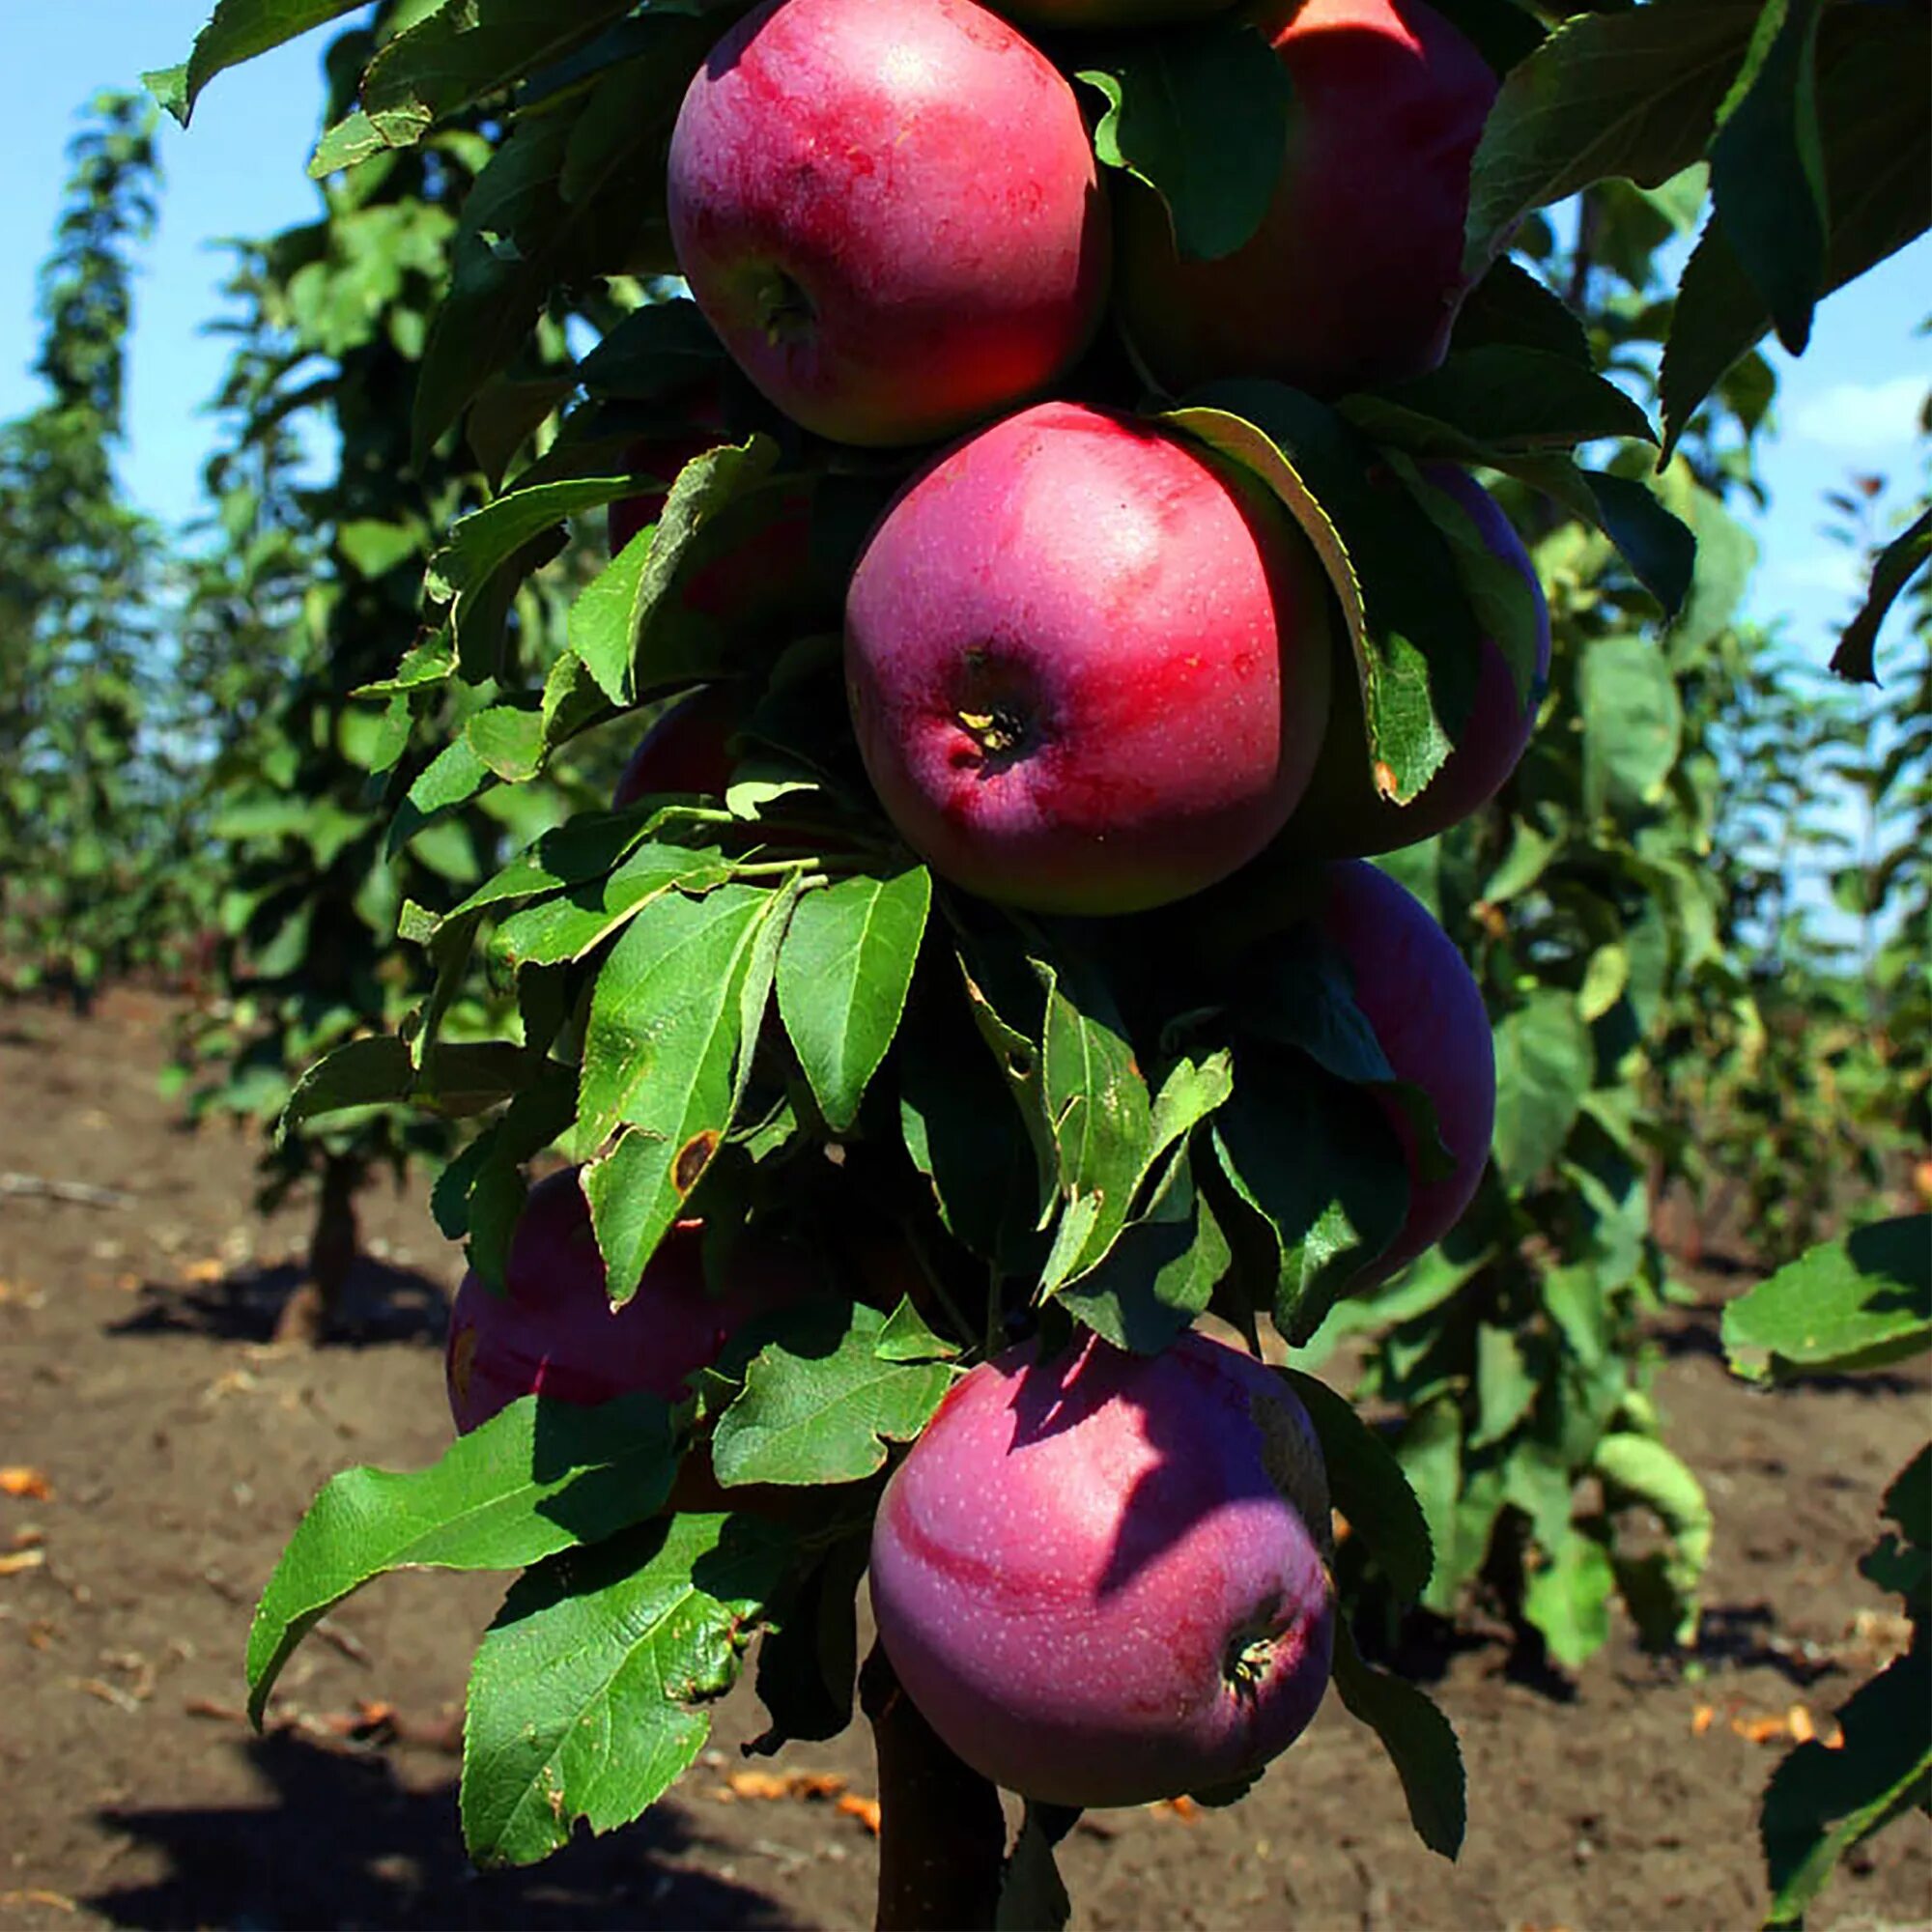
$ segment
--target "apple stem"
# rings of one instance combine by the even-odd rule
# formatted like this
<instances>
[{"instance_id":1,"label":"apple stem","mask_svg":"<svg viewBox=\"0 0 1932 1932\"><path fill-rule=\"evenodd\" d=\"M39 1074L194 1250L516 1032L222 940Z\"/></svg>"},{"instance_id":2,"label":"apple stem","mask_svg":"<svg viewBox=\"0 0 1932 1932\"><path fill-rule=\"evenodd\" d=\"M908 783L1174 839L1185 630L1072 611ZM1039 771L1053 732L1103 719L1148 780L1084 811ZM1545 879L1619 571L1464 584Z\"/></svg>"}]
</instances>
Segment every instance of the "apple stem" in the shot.
<instances>
[{"instance_id":1,"label":"apple stem","mask_svg":"<svg viewBox=\"0 0 1932 1932\"><path fill-rule=\"evenodd\" d=\"M965 1765L942 1743L903 1691L881 1646L875 1643L860 1674L861 1704L873 1729L879 1775L880 1822L877 1923L880 1932L987 1932L995 1925L1006 1850L1006 1821L997 1788Z\"/></svg>"}]
</instances>

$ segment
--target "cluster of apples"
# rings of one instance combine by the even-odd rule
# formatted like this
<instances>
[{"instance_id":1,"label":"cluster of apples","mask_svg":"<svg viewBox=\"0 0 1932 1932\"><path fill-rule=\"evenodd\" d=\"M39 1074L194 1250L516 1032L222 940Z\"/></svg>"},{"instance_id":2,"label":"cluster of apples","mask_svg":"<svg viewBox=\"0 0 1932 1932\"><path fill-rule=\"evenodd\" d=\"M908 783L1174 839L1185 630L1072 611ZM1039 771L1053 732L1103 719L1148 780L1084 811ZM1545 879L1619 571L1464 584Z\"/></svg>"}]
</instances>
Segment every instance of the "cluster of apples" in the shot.
<instances>
[{"instance_id":1,"label":"cluster of apples","mask_svg":"<svg viewBox=\"0 0 1932 1932\"><path fill-rule=\"evenodd\" d=\"M1213 377L1268 376L1321 396L1422 372L1441 359L1461 297L1469 165L1496 83L1475 48L1421 0L1256 0L1241 9L1287 69L1294 99L1277 190L1254 239L1221 261L1183 259L1162 200L1129 176L1103 186L1080 100L1026 27L1075 54L1084 29L1161 30L1232 9L1223 0L766 0L722 39L691 84L669 148L668 217L691 293L746 378L806 431L844 444L907 449L965 434L913 474L867 538L844 595L846 689L865 769L896 830L947 881L990 899L1048 914L1113 916L1171 905L1230 876L1281 839L1320 867L1310 909L1397 1076L1429 1094L1451 1172L1423 1160L1409 1115L1388 1106L1413 1179L1408 1219L1376 1269L1385 1275L1440 1238L1467 1206L1488 1156L1495 1075L1481 992L1435 920L1363 856L1434 836L1492 796L1521 755L1534 718L1498 645L1487 640L1467 728L1420 800L1398 810L1374 787L1354 670L1311 545L1262 482L1168 423L1065 396L1110 310L1140 369L1170 395ZM1279 1376L1192 1334L1155 1359L1128 1356L1094 1337L1052 1358L1027 1343L962 1377L885 1490L870 1566L880 1639L921 1714L974 1769L1029 1797L1077 1806L1132 1803L1247 1780L1304 1728L1328 1680L1334 1609L1321 1458L1306 1414ZM705 1298L693 1231L672 1236L627 1308L611 1316L580 1189L566 1177L537 1189L511 1253L507 1302L466 1286L451 1342L450 1389L460 1427L530 1387L587 1401L641 1385L673 1396L753 1307L792 1293L780 1267ZM617 798L724 786L734 695L722 686L685 700L637 748ZM705 596L761 595L807 566L803 511L761 537L759 554L716 559ZM1529 558L1490 496L1461 470L1427 473L1543 607ZM613 508L617 545L654 518L661 497Z\"/></svg>"}]
</instances>

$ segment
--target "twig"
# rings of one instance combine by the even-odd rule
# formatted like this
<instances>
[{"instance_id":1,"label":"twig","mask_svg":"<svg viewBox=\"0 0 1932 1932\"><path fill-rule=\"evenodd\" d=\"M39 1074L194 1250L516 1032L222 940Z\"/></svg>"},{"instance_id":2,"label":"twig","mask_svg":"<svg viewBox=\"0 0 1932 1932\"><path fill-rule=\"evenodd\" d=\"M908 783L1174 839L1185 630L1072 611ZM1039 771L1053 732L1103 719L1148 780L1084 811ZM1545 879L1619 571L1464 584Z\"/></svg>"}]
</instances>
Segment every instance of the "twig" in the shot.
<instances>
[{"instance_id":1,"label":"twig","mask_svg":"<svg viewBox=\"0 0 1932 1932\"><path fill-rule=\"evenodd\" d=\"M12 1172L0 1173L0 1196L47 1199L92 1207L126 1208L134 1206L135 1197L124 1191L75 1181L56 1179Z\"/></svg>"}]
</instances>

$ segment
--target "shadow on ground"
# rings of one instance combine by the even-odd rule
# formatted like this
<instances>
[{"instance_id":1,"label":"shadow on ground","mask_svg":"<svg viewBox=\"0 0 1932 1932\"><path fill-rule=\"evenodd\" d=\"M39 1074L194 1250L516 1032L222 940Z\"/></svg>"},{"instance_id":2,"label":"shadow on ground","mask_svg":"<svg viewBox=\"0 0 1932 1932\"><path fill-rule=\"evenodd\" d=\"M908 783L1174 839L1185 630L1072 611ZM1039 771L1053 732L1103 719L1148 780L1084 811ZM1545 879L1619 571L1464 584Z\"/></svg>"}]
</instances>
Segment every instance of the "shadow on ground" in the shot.
<instances>
[{"instance_id":1,"label":"shadow on ground","mask_svg":"<svg viewBox=\"0 0 1932 1932\"><path fill-rule=\"evenodd\" d=\"M296 1263L243 1266L213 1282L144 1282L133 1312L106 1326L110 1335L191 1334L214 1340L265 1344L274 1339L281 1312L305 1282L305 1271ZM357 1261L346 1284L341 1310L325 1341L333 1346L362 1347L409 1343L440 1347L446 1331L448 1305L444 1288L430 1276L365 1257Z\"/></svg>"},{"instance_id":2,"label":"shadow on ground","mask_svg":"<svg viewBox=\"0 0 1932 1932\"><path fill-rule=\"evenodd\" d=\"M134 1927L218 1925L240 1927L550 1928L651 1924L696 1928L753 1928L790 1923L780 1905L753 1889L669 1861L706 1841L674 1806L660 1804L636 1825L600 1839L582 1838L541 1866L480 1874L469 1864L459 1838L455 1789L443 1783L422 1792L406 1788L380 1755L348 1754L292 1736L270 1736L243 1747L272 1796L257 1806L104 1810L98 1819L108 1831L164 1855L168 1870L155 1882L104 1889L83 1900L112 1924Z\"/></svg>"}]
</instances>

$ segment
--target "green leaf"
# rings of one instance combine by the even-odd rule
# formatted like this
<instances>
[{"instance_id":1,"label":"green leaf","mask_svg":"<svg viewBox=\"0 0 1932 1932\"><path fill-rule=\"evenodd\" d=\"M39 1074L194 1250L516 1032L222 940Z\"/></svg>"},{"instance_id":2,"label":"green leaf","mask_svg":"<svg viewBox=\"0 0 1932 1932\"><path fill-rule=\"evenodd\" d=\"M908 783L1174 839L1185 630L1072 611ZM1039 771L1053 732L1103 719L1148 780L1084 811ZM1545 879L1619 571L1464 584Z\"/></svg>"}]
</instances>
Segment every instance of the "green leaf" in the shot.
<instances>
[{"instance_id":1,"label":"green leaf","mask_svg":"<svg viewBox=\"0 0 1932 1932\"><path fill-rule=\"evenodd\" d=\"M1280 497L1316 545L1349 626L1363 693L1363 711L1380 789L1399 804L1411 801L1440 767L1467 715L1474 692L1480 636L1448 543L1409 492L1378 487L1383 465L1374 445L1337 412L1280 384L1244 381L1210 384L1190 399L1190 408L1167 417L1255 470Z\"/></svg>"},{"instance_id":2,"label":"green leaf","mask_svg":"<svg viewBox=\"0 0 1932 1932\"><path fill-rule=\"evenodd\" d=\"M949 1360L961 1353L959 1346L935 1333L924 1321L909 1298L902 1298L880 1331L875 1352L881 1361L908 1363Z\"/></svg>"},{"instance_id":3,"label":"green leaf","mask_svg":"<svg viewBox=\"0 0 1932 1932\"><path fill-rule=\"evenodd\" d=\"M1536 1397L1537 1384L1514 1331L1480 1322L1476 1331L1476 1390L1478 1401L1477 1427L1468 1438L1468 1447L1473 1451L1503 1440L1522 1419Z\"/></svg>"},{"instance_id":4,"label":"green leaf","mask_svg":"<svg viewBox=\"0 0 1932 1932\"><path fill-rule=\"evenodd\" d=\"M1338 1619L1335 1633L1334 1686L1349 1713L1375 1730L1400 1776L1413 1828L1428 1848L1452 1861L1460 1852L1466 1826L1466 1780L1454 1727L1426 1694L1412 1685L1362 1662L1347 1625Z\"/></svg>"},{"instance_id":5,"label":"green leaf","mask_svg":"<svg viewBox=\"0 0 1932 1932\"><path fill-rule=\"evenodd\" d=\"M1060 1304L1116 1347L1147 1355L1160 1351L1208 1308L1214 1288L1228 1268L1232 1254L1208 1203L1197 1192L1188 1170L1188 1150L1184 1144L1176 1150L1147 1212L1121 1231L1098 1263L1052 1291Z\"/></svg>"},{"instance_id":6,"label":"green leaf","mask_svg":"<svg viewBox=\"0 0 1932 1932\"><path fill-rule=\"evenodd\" d=\"M1734 1371L1784 1380L1806 1373L1833 1374L1882 1366L1932 1347L1932 1216L1922 1214L1880 1222L1815 1247L1724 1308L1721 1335Z\"/></svg>"},{"instance_id":7,"label":"green leaf","mask_svg":"<svg viewBox=\"0 0 1932 1932\"><path fill-rule=\"evenodd\" d=\"M1581 320L1561 297L1525 267L1506 255L1495 262L1466 297L1457 316L1451 353L1460 356L1473 350L1500 346L1540 351L1588 370L1595 368L1588 338Z\"/></svg>"},{"instance_id":8,"label":"green leaf","mask_svg":"<svg viewBox=\"0 0 1932 1932\"><path fill-rule=\"evenodd\" d=\"M1298 1058L1254 1054L1237 1061L1235 1096L1215 1115L1211 1132L1217 1156L1237 1197L1262 1219L1272 1253L1275 1280L1273 1317L1291 1347L1307 1341L1348 1284L1389 1247L1406 1217L1409 1196L1406 1169L1396 1135L1373 1095L1334 1080Z\"/></svg>"},{"instance_id":9,"label":"green leaf","mask_svg":"<svg viewBox=\"0 0 1932 1932\"><path fill-rule=\"evenodd\" d=\"M1925 115L1922 77L1932 63L1932 21L1921 8L1827 9L1820 34L1817 60L1817 109L1831 227L1820 294L1836 291L1907 244L1932 222L1932 118ZM1660 375L1667 455L1719 378L1772 327L1772 312L1747 274L1721 218L1712 219L1684 271Z\"/></svg>"},{"instance_id":10,"label":"green leaf","mask_svg":"<svg viewBox=\"0 0 1932 1932\"><path fill-rule=\"evenodd\" d=\"M316 27L357 10L363 0L218 0L212 16L197 35L188 62L178 68L143 73L142 79L167 111L185 128L200 94L216 74L251 60Z\"/></svg>"},{"instance_id":11,"label":"green leaf","mask_svg":"<svg viewBox=\"0 0 1932 1932\"><path fill-rule=\"evenodd\" d=\"M785 1532L756 1518L681 1515L533 1571L511 1589L476 1654L469 1693L461 1803L466 1845L478 1864L533 1864L567 1842L579 1818L601 1833L636 1820L695 1761L709 1733L709 1718L697 1706L724 1695L737 1676L748 1629L779 1583L790 1548Z\"/></svg>"},{"instance_id":12,"label":"green leaf","mask_svg":"<svg viewBox=\"0 0 1932 1932\"><path fill-rule=\"evenodd\" d=\"M1081 68L1077 76L1105 96L1108 104L1094 131L1094 148L1104 164L1129 172L1160 196L1170 214L1181 257L1213 261L1235 253L1255 237L1277 190L1289 143L1293 89L1286 70L1260 30L1226 14L1208 22L1125 41L1107 64Z\"/></svg>"},{"instance_id":13,"label":"green leaf","mask_svg":"<svg viewBox=\"0 0 1932 1932\"><path fill-rule=\"evenodd\" d=\"M1648 1506L1662 1520L1670 1540L1663 1576L1679 1607L1677 1639L1689 1642L1695 1626L1694 1596L1709 1562L1714 1531L1713 1514L1700 1483L1682 1460L1653 1436L1619 1430L1604 1436L1597 1446L1592 1464L1616 1499L1633 1498Z\"/></svg>"},{"instance_id":14,"label":"green leaf","mask_svg":"<svg viewBox=\"0 0 1932 1932\"><path fill-rule=\"evenodd\" d=\"M1717 218L1776 325L1781 343L1793 355L1801 354L1808 342L1812 311L1822 291L1828 236L1823 155L1817 109L1815 62L1822 0L1765 0L1741 73L1719 112L1711 150L1711 187Z\"/></svg>"},{"instance_id":15,"label":"green leaf","mask_svg":"<svg viewBox=\"0 0 1932 1932\"><path fill-rule=\"evenodd\" d=\"M1404 440L1395 412L1443 425L1469 444L1498 451L1565 447L1601 438L1627 437L1653 442L1658 440L1642 409L1620 388L1565 355L1511 345L1476 347L1451 355L1439 368L1374 396L1351 398L1342 412L1362 429L1395 442ZM1440 444L1428 444L1422 453L1434 453Z\"/></svg>"},{"instance_id":16,"label":"green leaf","mask_svg":"<svg viewBox=\"0 0 1932 1932\"><path fill-rule=\"evenodd\" d=\"M1504 79L1473 161L1464 259L1468 271L1477 273L1503 247L1521 217L1612 175L1656 187L1701 157L1718 110L1741 63L1757 17L1757 0L1707 0L1707 4L1578 15L1564 22Z\"/></svg>"},{"instance_id":17,"label":"green leaf","mask_svg":"<svg viewBox=\"0 0 1932 1932\"><path fill-rule=\"evenodd\" d=\"M1765 1795L1759 1825L1773 1897L1770 1924L1800 1924L1807 1906L1843 1856L1907 1809L1932 1804L1932 1650L1921 1626L1907 1655L1890 1662L1839 1708L1836 1717L1844 1737L1840 1748L1830 1748L1815 1741L1800 1745L1776 1768Z\"/></svg>"},{"instance_id":18,"label":"green leaf","mask_svg":"<svg viewBox=\"0 0 1932 1932\"><path fill-rule=\"evenodd\" d=\"M1666 618L1676 616L1689 595L1699 554L1698 536L1661 501L1647 483L1599 470L1582 469L1578 473L1596 504L1593 520L1611 540L1641 585L1658 601Z\"/></svg>"},{"instance_id":19,"label":"green leaf","mask_svg":"<svg viewBox=\"0 0 1932 1932\"><path fill-rule=\"evenodd\" d=\"M1072 1918L1071 1900L1055 1860L1056 1833L1043 1821L1037 1806L1027 1804L1020 1831L1003 1870L994 1921L995 1932L1064 1932Z\"/></svg>"},{"instance_id":20,"label":"green leaf","mask_svg":"<svg viewBox=\"0 0 1932 1932\"><path fill-rule=\"evenodd\" d=\"M1594 1054L1588 1029L1577 1011L1573 995L1548 986L1533 992L1520 1008L1503 1016L1493 1029L1498 1085L1492 1152L1504 1182L1514 1191L1536 1179L1553 1163L1568 1138L1594 1074Z\"/></svg>"},{"instance_id":21,"label":"green leaf","mask_svg":"<svg viewBox=\"0 0 1932 1932\"><path fill-rule=\"evenodd\" d=\"M1562 1537L1545 1564L1531 1576L1523 1593L1523 1614L1543 1635L1552 1658L1563 1668L1577 1670L1610 1638L1609 1604L1616 1591L1616 1576L1608 1553L1598 1541L1574 1529Z\"/></svg>"},{"instance_id":22,"label":"green leaf","mask_svg":"<svg viewBox=\"0 0 1932 1932\"><path fill-rule=\"evenodd\" d=\"M592 1409L526 1396L456 1442L427 1470L403 1474L355 1467L327 1483L292 1537L265 1590L250 1631L247 1654L250 1718L258 1726L278 1674L300 1640L334 1605L377 1577L401 1568L517 1569L581 1544L596 1543L653 1514L667 1499L678 1462L668 1410L654 1398L638 1394Z\"/></svg>"},{"instance_id":23,"label":"green leaf","mask_svg":"<svg viewBox=\"0 0 1932 1932\"><path fill-rule=\"evenodd\" d=\"M358 92L360 108L327 131L309 169L317 178L385 150L414 146L430 128L493 94L505 91L587 42L604 24L627 12L631 0L588 0L564 14L545 0L448 0L384 43L364 72Z\"/></svg>"},{"instance_id":24,"label":"green leaf","mask_svg":"<svg viewBox=\"0 0 1932 1932\"><path fill-rule=\"evenodd\" d=\"M1633 635L1599 638L1586 644L1578 671L1577 702L1584 732L1583 805L1592 815L1612 812L1626 818L1658 798L1678 758L1683 733L1683 705L1667 660L1646 637Z\"/></svg>"},{"instance_id":25,"label":"green leaf","mask_svg":"<svg viewBox=\"0 0 1932 1932\"><path fill-rule=\"evenodd\" d=\"M629 855L608 877L577 884L540 898L504 919L497 927L490 950L512 967L559 964L582 959L655 898L674 889L695 898L728 880L731 867L718 853L646 842Z\"/></svg>"},{"instance_id":26,"label":"green leaf","mask_svg":"<svg viewBox=\"0 0 1932 1932\"><path fill-rule=\"evenodd\" d=\"M650 684L673 683L715 668L712 664L671 663L652 647L662 606L669 603L679 569L706 522L768 478L779 457L778 444L756 435L741 445L726 444L697 457L681 470L667 497L655 527L636 538L578 599L570 617L570 646L613 704L632 704Z\"/></svg>"},{"instance_id":27,"label":"green leaf","mask_svg":"<svg viewBox=\"0 0 1932 1932\"><path fill-rule=\"evenodd\" d=\"M923 867L909 866L887 877L856 875L802 897L779 956L776 983L780 1012L820 1111L835 1133L850 1129L868 1084L891 1045L903 1014L932 898L930 876Z\"/></svg>"},{"instance_id":28,"label":"green leaf","mask_svg":"<svg viewBox=\"0 0 1932 1932\"><path fill-rule=\"evenodd\" d=\"M278 1134L315 1119L360 1107L404 1103L451 1118L465 1118L499 1104L525 1084L540 1059L512 1044L494 1042L437 1045L416 1064L408 1041L396 1036L356 1038L332 1051L303 1075L291 1094L278 1125Z\"/></svg>"},{"instance_id":29,"label":"green leaf","mask_svg":"<svg viewBox=\"0 0 1932 1932\"><path fill-rule=\"evenodd\" d=\"M762 1756L794 1740L823 1741L839 1735L851 1721L858 1664L857 1593L868 1560L869 1535L862 1532L834 1543L777 1605L776 1629L768 1625L758 1650L756 1694L772 1719L771 1728L746 1748Z\"/></svg>"},{"instance_id":30,"label":"green leaf","mask_svg":"<svg viewBox=\"0 0 1932 1932\"><path fill-rule=\"evenodd\" d=\"M1406 1605L1419 1598L1428 1585L1435 1561L1431 1533L1419 1500L1394 1453L1343 1396L1313 1376L1292 1369L1282 1372L1308 1413L1320 1440L1333 1505L1372 1552L1399 1599Z\"/></svg>"},{"instance_id":31,"label":"green leaf","mask_svg":"<svg viewBox=\"0 0 1932 1932\"><path fill-rule=\"evenodd\" d=\"M1891 607L1915 576L1932 559L1932 507L1928 507L1908 529L1888 544L1873 562L1866 598L1841 638L1831 662L1833 672L1849 681L1876 684L1874 652L1879 632Z\"/></svg>"},{"instance_id":32,"label":"green leaf","mask_svg":"<svg viewBox=\"0 0 1932 1932\"><path fill-rule=\"evenodd\" d=\"M881 1356L887 1317L863 1303L825 1304L810 1332L765 1345L747 1368L744 1387L717 1423L712 1447L713 1468L725 1487L755 1483L800 1486L849 1483L870 1476L885 1464L888 1443L909 1441L923 1430L955 1375L944 1362L904 1363Z\"/></svg>"},{"instance_id":33,"label":"green leaf","mask_svg":"<svg viewBox=\"0 0 1932 1932\"><path fill-rule=\"evenodd\" d=\"M716 381L728 357L694 300L678 298L649 303L631 312L605 333L576 368L577 379L591 394L649 404L684 394L703 383Z\"/></svg>"},{"instance_id":34,"label":"green leaf","mask_svg":"<svg viewBox=\"0 0 1932 1932\"><path fill-rule=\"evenodd\" d=\"M598 975L586 1028L580 1089L580 1133L592 1144L620 1129L615 1145L585 1166L585 1188L614 1303L628 1300L652 1255L715 1156L741 1096L759 1022L769 995L774 958L796 895L733 884L695 899L676 890L658 895L631 920Z\"/></svg>"}]
</instances>

